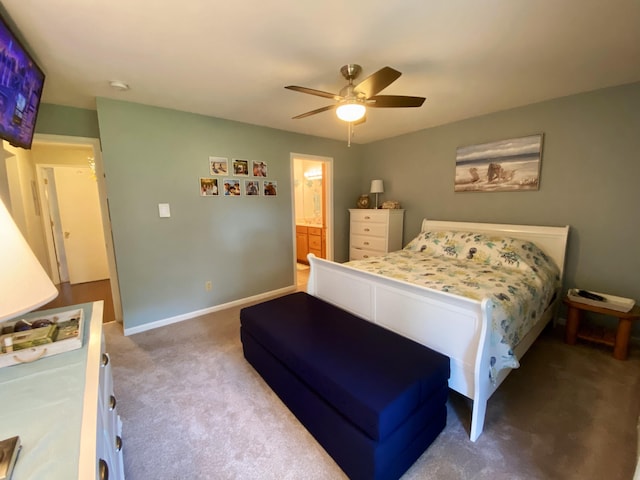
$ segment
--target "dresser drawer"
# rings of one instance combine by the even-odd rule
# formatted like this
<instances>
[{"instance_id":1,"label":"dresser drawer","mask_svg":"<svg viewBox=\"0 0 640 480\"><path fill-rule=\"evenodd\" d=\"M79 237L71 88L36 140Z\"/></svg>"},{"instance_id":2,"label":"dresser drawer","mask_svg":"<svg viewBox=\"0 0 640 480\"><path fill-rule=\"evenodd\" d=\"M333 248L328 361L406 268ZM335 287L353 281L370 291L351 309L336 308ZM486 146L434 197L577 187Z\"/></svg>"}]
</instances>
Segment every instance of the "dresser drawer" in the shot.
<instances>
[{"instance_id":1,"label":"dresser drawer","mask_svg":"<svg viewBox=\"0 0 640 480\"><path fill-rule=\"evenodd\" d=\"M385 254L382 252L363 249L351 248L350 251L350 261L357 260L365 259L382 255Z\"/></svg>"},{"instance_id":2,"label":"dresser drawer","mask_svg":"<svg viewBox=\"0 0 640 480\"><path fill-rule=\"evenodd\" d=\"M384 210L378 210L365 209L361 210L351 210L351 220L354 222L377 223L381 223L386 224L388 221L389 215L388 211Z\"/></svg>"},{"instance_id":3,"label":"dresser drawer","mask_svg":"<svg viewBox=\"0 0 640 480\"><path fill-rule=\"evenodd\" d=\"M381 253L386 253L386 238L376 237L357 235L351 235L351 240L350 244L351 248L355 248L368 250L377 251Z\"/></svg>"},{"instance_id":4,"label":"dresser drawer","mask_svg":"<svg viewBox=\"0 0 640 480\"><path fill-rule=\"evenodd\" d=\"M387 235L387 227L386 223L375 223L371 222L367 223L363 222L356 222L354 221L351 226L351 233L353 234L369 236L384 237Z\"/></svg>"},{"instance_id":5,"label":"dresser drawer","mask_svg":"<svg viewBox=\"0 0 640 480\"><path fill-rule=\"evenodd\" d=\"M320 235L309 235L308 238L308 246L309 250L321 250L322 246L322 240Z\"/></svg>"},{"instance_id":6,"label":"dresser drawer","mask_svg":"<svg viewBox=\"0 0 640 480\"><path fill-rule=\"evenodd\" d=\"M307 233L310 235L314 235L321 236L322 234L322 228L316 227L307 227Z\"/></svg>"}]
</instances>

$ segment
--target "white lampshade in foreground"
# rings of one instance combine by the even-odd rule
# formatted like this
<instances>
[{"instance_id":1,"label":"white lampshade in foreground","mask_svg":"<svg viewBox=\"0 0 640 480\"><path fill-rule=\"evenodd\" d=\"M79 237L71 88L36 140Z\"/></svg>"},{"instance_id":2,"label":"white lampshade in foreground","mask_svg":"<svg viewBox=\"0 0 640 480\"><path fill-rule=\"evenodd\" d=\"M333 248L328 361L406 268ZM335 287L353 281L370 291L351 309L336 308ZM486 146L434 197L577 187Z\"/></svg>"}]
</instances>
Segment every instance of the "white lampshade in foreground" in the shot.
<instances>
[{"instance_id":1,"label":"white lampshade in foreground","mask_svg":"<svg viewBox=\"0 0 640 480\"><path fill-rule=\"evenodd\" d=\"M366 113L366 109L364 105L359 103L345 103L337 107L336 113L339 118L344 121L349 122L353 122L361 119Z\"/></svg>"},{"instance_id":2,"label":"white lampshade in foreground","mask_svg":"<svg viewBox=\"0 0 640 480\"><path fill-rule=\"evenodd\" d=\"M0 321L12 318L32 310L54 299L59 293L33 253L2 201L0 199Z\"/></svg>"}]
</instances>

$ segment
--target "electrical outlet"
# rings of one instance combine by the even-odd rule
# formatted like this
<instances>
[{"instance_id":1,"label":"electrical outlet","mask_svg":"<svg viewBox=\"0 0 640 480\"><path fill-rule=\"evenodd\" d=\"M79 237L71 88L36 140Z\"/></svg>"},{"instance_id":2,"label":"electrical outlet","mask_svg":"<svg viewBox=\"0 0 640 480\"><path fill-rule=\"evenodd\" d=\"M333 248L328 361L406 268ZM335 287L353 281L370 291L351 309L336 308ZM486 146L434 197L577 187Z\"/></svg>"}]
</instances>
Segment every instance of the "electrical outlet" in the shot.
<instances>
[{"instance_id":1,"label":"electrical outlet","mask_svg":"<svg viewBox=\"0 0 640 480\"><path fill-rule=\"evenodd\" d=\"M211 291L212 289L212 282L210 281L206 281L205 284L205 290L207 291Z\"/></svg>"}]
</instances>

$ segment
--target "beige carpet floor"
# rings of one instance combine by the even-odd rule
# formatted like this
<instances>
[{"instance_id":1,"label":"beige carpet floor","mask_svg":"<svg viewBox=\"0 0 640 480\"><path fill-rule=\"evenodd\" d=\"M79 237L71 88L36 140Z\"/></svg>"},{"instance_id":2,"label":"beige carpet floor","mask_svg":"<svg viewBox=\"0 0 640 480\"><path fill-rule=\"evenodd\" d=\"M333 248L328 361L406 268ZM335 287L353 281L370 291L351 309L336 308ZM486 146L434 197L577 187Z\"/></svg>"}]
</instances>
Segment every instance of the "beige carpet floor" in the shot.
<instances>
[{"instance_id":1,"label":"beige carpet floor","mask_svg":"<svg viewBox=\"0 0 640 480\"><path fill-rule=\"evenodd\" d=\"M105 324L107 348L111 355L119 413L123 421L125 472L128 480L165 479L292 479L342 479L346 476L243 358L239 332L239 307L124 338L120 324ZM627 362L614 360L607 349L586 345L568 346L562 343L562 330L547 329L534 344L521 363L490 400L484 433L475 444L468 439L470 403L456 393L449 394L447 427L402 478L406 480L431 479L584 479L631 480L636 462L640 385L640 349L634 348Z\"/></svg>"}]
</instances>

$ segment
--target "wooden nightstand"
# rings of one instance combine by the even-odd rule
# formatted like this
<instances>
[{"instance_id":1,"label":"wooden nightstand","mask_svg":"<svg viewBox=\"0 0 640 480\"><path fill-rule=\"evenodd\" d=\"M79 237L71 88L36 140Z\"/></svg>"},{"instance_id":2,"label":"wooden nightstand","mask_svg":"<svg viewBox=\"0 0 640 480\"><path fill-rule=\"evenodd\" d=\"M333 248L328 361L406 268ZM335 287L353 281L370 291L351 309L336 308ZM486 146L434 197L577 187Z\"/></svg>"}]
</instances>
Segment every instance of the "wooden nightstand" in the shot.
<instances>
[{"instance_id":1,"label":"wooden nightstand","mask_svg":"<svg viewBox=\"0 0 640 480\"><path fill-rule=\"evenodd\" d=\"M565 333L565 343L572 345L575 344L578 338L614 347L613 348L613 357L619 360L626 360L628 356L628 346L631 332L632 322L640 318L640 306L636 305L628 312L623 312L601 307L578 302L565 297L564 302L568 307L568 315ZM580 329L580 324L584 311L590 311L618 318L618 325L615 332L604 329L592 328L584 326Z\"/></svg>"}]
</instances>

